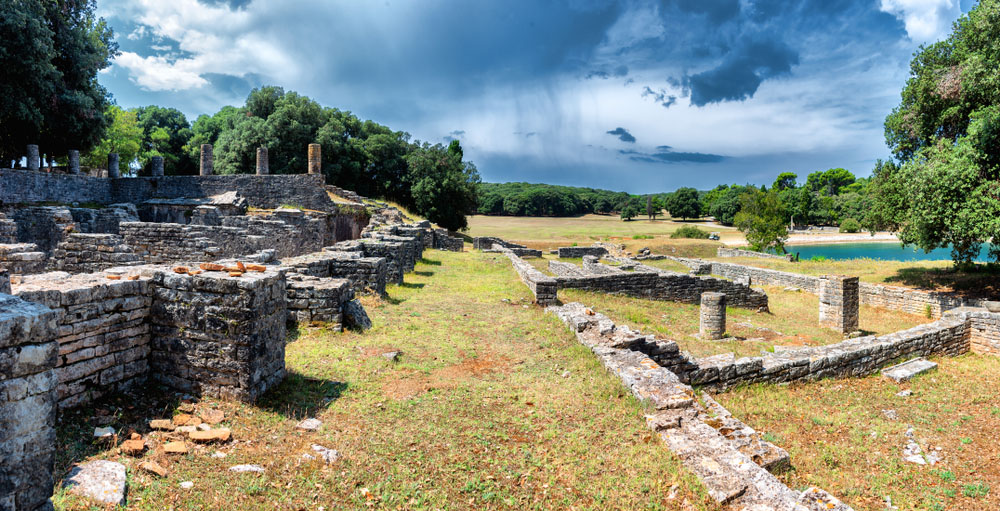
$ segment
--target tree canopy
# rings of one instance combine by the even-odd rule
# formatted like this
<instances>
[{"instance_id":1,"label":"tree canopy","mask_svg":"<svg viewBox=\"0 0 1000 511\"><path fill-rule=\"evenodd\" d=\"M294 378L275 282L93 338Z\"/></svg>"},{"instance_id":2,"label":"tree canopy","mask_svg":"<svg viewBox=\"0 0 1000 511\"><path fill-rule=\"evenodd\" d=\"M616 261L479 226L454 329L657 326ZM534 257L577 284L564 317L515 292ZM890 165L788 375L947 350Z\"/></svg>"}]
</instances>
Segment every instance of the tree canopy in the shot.
<instances>
[{"instance_id":1,"label":"tree canopy","mask_svg":"<svg viewBox=\"0 0 1000 511\"><path fill-rule=\"evenodd\" d=\"M666 203L666 207L673 218L680 218L684 219L701 217L701 204L698 191L693 188L680 188L669 196Z\"/></svg>"}]
</instances>

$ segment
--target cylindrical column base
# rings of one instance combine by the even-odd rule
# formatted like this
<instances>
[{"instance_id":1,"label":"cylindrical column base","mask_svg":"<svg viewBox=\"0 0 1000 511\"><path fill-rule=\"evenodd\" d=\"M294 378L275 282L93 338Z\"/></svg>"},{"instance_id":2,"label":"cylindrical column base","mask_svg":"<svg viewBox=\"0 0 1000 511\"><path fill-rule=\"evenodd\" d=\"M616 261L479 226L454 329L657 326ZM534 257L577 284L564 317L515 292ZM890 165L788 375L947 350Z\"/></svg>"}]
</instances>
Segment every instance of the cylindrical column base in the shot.
<instances>
[{"instance_id":1,"label":"cylindrical column base","mask_svg":"<svg viewBox=\"0 0 1000 511\"><path fill-rule=\"evenodd\" d=\"M318 144L309 144L308 149L308 174L321 174L321 146Z\"/></svg>"},{"instance_id":2,"label":"cylindrical column base","mask_svg":"<svg viewBox=\"0 0 1000 511\"><path fill-rule=\"evenodd\" d=\"M68 152L69 170L68 168L69 174L76 175L80 174L80 155L78 150L69 150Z\"/></svg>"},{"instance_id":3,"label":"cylindrical column base","mask_svg":"<svg viewBox=\"0 0 1000 511\"><path fill-rule=\"evenodd\" d=\"M269 169L268 152L267 148L262 146L262 147L257 148L256 163L256 175L265 175L269 174Z\"/></svg>"},{"instance_id":4,"label":"cylindrical column base","mask_svg":"<svg viewBox=\"0 0 1000 511\"><path fill-rule=\"evenodd\" d=\"M40 168L40 159L39 146L37 145L31 144L27 146L27 166L28 170L38 171Z\"/></svg>"},{"instance_id":5,"label":"cylindrical column base","mask_svg":"<svg viewBox=\"0 0 1000 511\"><path fill-rule=\"evenodd\" d=\"M201 144L200 173L201 176L209 176L213 175L213 148L211 144Z\"/></svg>"},{"instance_id":6,"label":"cylindrical column base","mask_svg":"<svg viewBox=\"0 0 1000 511\"><path fill-rule=\"evenodd\" d=\"M161 156L155 156L151 158L151 175L154 177L160 177L164 176L164 158Z\"/></svg>"},{"instance_id":7,"label":"cylindrical column base","mask_svg":"<svg viewBox=\"0 0 1000 511\"><path fill-rule=\"evenodd\" d=\"M725 336L726 330L726 295L722 293L712 292L706 292L701 294L700 319L700 337L704 339L714 340L721 339Z\"/></svg>"},{"instance_id":8,"label":"cylindrical column base","mask_svg":"<svg viewBox=\"0 0 1000 511\"><path fill-rule=\"evenodd\" d=\"M110 153L108 156L108 178L116 179L120 177L119 160L119 155L116 153Z\"/></svg>"}]
</instances>

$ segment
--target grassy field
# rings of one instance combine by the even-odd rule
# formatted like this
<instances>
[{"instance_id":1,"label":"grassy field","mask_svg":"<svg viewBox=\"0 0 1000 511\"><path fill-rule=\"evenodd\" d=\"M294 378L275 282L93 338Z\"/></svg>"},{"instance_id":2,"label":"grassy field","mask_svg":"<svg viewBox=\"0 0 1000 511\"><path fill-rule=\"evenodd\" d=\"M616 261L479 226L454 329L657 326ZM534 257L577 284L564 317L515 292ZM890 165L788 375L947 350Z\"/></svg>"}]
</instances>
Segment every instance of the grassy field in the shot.
<instances>
[{"instance_id":1,"label":"grassy field","mask_svg":"<svg viewBox=\"0 0 1000 511\"><path fill-rule=\"evenodd\" d=\"M793 346L813 346L831 344L843 340L842 334L818 326L818 297L809 293L784 291L781 287L768 286L764 288L770 299L770 313L760 313L736 307L727 307L727 334L740 340L728 341L707 341L696 338L699 328L699 305L688 304L612 295L606 293L567 289L559 291L559 299L564 302L580 302L609 317L617 323L622 323L646 333L677 341L680 347L696 357L701 357L731 352L738 356L759 356L763 350L772 350L774 345ZM898 331L931 321L924 317L862 305L859 314L859 326L865 333L882 334Z\"/></svg>"},{"instance_id":2,"label":"grassy field","mask_svg":"<svg viewBox=\"0 0 1000 511\"><path fill-rule=\"evenodd\" d=\"M938 358L938 371L919 376L903 386L878 376L857 379L831 380L785 386L759 385L741 388L716 396L719 401L744 422L764 433L766 437L789 451L794 469L780 477L792 488L819 485L859 510L886 510L886 497L901 510L1000 510L1000 452L997 448L997 425L1000 421L1000 365L995 357L968 355L956 358ZM942 460L932 466L901 461L907 428L912 426L918 443L925 452L941 447ZM895 394L906 387L913 395L903 398ZM890 419L883 410L893 411L898 419Z\"/></svg>"},{"instance_id":3,"label":"grassy field","mask_svg":"<svg viewBox=\"0 0 1000 511\"><path fill-rule=\"evenodd\" d=\"M60 417L56 477L62 478L72 463L93 459L119 460L128 467L128 509L713 509L699 484L644 426L643 409L556 318L529 304L530 294L502 255L429 251L401 286L389 286L387 299L366 301L375 328L365 333L301 330L287 348L288 378L256 405L206 401L197 405L221 408L235 439L219 446L193 447L189 455L169 456L162 452L163 434L149 434L147 420L177 414L177 398L152 391L142 399L123 395ZM98 417L108 417L123 436L134 429L146 436L153 448L141 459L120 455L115 447L96 445L89 440ZM333 466L303 459L313 443L338 450L341 457ZM58 489L54 501L58 509L87 509L88 505ZM170 471L160 479L136 469L145 460L156 460ZM325 423L315 434L295 431L296 422L315 415ZM263 475L230 473L228 467L239 464L260 464L267 470ZM381 355L397 349L403 353L396 363ZM186 480L195 484L190 490L178 486Z\"/></svg>"}]
</instances>

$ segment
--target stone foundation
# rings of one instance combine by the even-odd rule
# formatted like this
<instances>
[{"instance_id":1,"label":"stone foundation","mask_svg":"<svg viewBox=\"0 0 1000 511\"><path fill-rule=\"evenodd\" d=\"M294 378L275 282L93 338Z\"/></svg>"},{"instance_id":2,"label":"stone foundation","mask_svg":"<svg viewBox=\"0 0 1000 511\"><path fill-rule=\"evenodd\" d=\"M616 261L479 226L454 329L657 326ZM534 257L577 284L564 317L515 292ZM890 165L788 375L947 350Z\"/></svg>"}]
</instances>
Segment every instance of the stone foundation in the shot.
<instances>
[{"instance_id":1,"label":"stone foundation","mask_svg":"<svg viewBox=\"0 0 1000 511\"><path fill-rule=\"evenodd\" d=\"M765 259L774 259L783 260L791 262L794 260L794 255L790 254L785 254L781 255L765 253L748 250L723 247L719 247L717 250L717 257L749 257Z\"/></svg>"},{"instance_id":2,"label":"stone foundation","mask_svg":"<svg viewBox=\"0 0 1000 511\"><path fill-rule=\"evenodd\" d=\"M726 295L722 293L710 292L706 292L701 294L700 313L700 323L699 334L702 339L715 340L723 338L726 331Z\"/></svg>"},{"instance_id":3,"label":"stone foundation","mask_svg":"<svg viewBox=\"0 0 1000 511\"><path fill-rule=\"evenodd\" d=\"M581 258L585 256L593 256L599 258L606 256L608 253L607 249L603 247L558 247L558 258Z\"/></svg>"},{"instance_id":4,"label":"stone foundation","mask_svg":"<svg viewBox=\"0 0 1000 511\"><path fill-rule=\"evenodd\" d=\"M859 278L842 276L827 275L820 278L819 301L819 325L847 334L858 331L859 311Z\"/></svg>"},{"instance_id":5,"label":"stone foundation","mask_svg":"<svg viewBox=\"0 0 1000 511\"><path fill-rule=\"evenodd\" d=\"M49 500L53 487L53 475L56 446L56 376L54 368L58 348L55 339L55 313L43 305L24 301L9 295L0 295L0 461L0 509L15 511L52 510Z\"/></svg>"},{"instance_id":6,"label":"stone foundation","mask_svg":"<svg viewBox=\"0 0 1000 511\"><path fill-rule=\"evenodd\" d=\"M335 331L341 331L343 327L342 309L344 304L355 297L349 280L343 279L325 279L300 275L289 275L286 288L288 309L288 322L290 326L320 324L324 324Z\"/></svg>"},{"instance_id":7,"label":"stone foundation","mask_svg":"<svg viewBox=\"0 0 1000 511\"><path fill-rule=\"evenodd\" d=\"M68 236L66 240L60 243L54 252L52 266L54 270L75 273L89 273L98 272L111 267L143 264L143 260L125 243L121 236L113 234L95 234L73 233Z\"/></svg>"}]
</instances>

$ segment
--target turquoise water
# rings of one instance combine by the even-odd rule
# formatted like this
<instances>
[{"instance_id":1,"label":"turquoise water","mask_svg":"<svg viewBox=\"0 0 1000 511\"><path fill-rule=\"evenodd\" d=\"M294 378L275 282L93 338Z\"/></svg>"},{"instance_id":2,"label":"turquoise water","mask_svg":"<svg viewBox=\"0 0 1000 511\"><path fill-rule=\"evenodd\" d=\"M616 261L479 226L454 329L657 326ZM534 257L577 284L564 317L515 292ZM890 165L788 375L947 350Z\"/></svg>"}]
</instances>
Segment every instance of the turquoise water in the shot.
<instances>
[{"instance_id":1,"label":"turquoise water","mask_svg":"<svg viewBox=\"0 0 1000 511\"><path fill-rule=\"evenodd\" d=\"M785 246L786 250L793 254L798 253L801 259L805 260L817 255L833 260L864 258L897 261L937 260L951 260L951 253L950 248L936 249L927 254L922 250L911 247L902 247L899 243L891 242L886 243L876 242L864 242L860 243L844 243L817 245ZM987 262L988 250L985 246L976 261Z\"/></svg>"}]
</instances>

